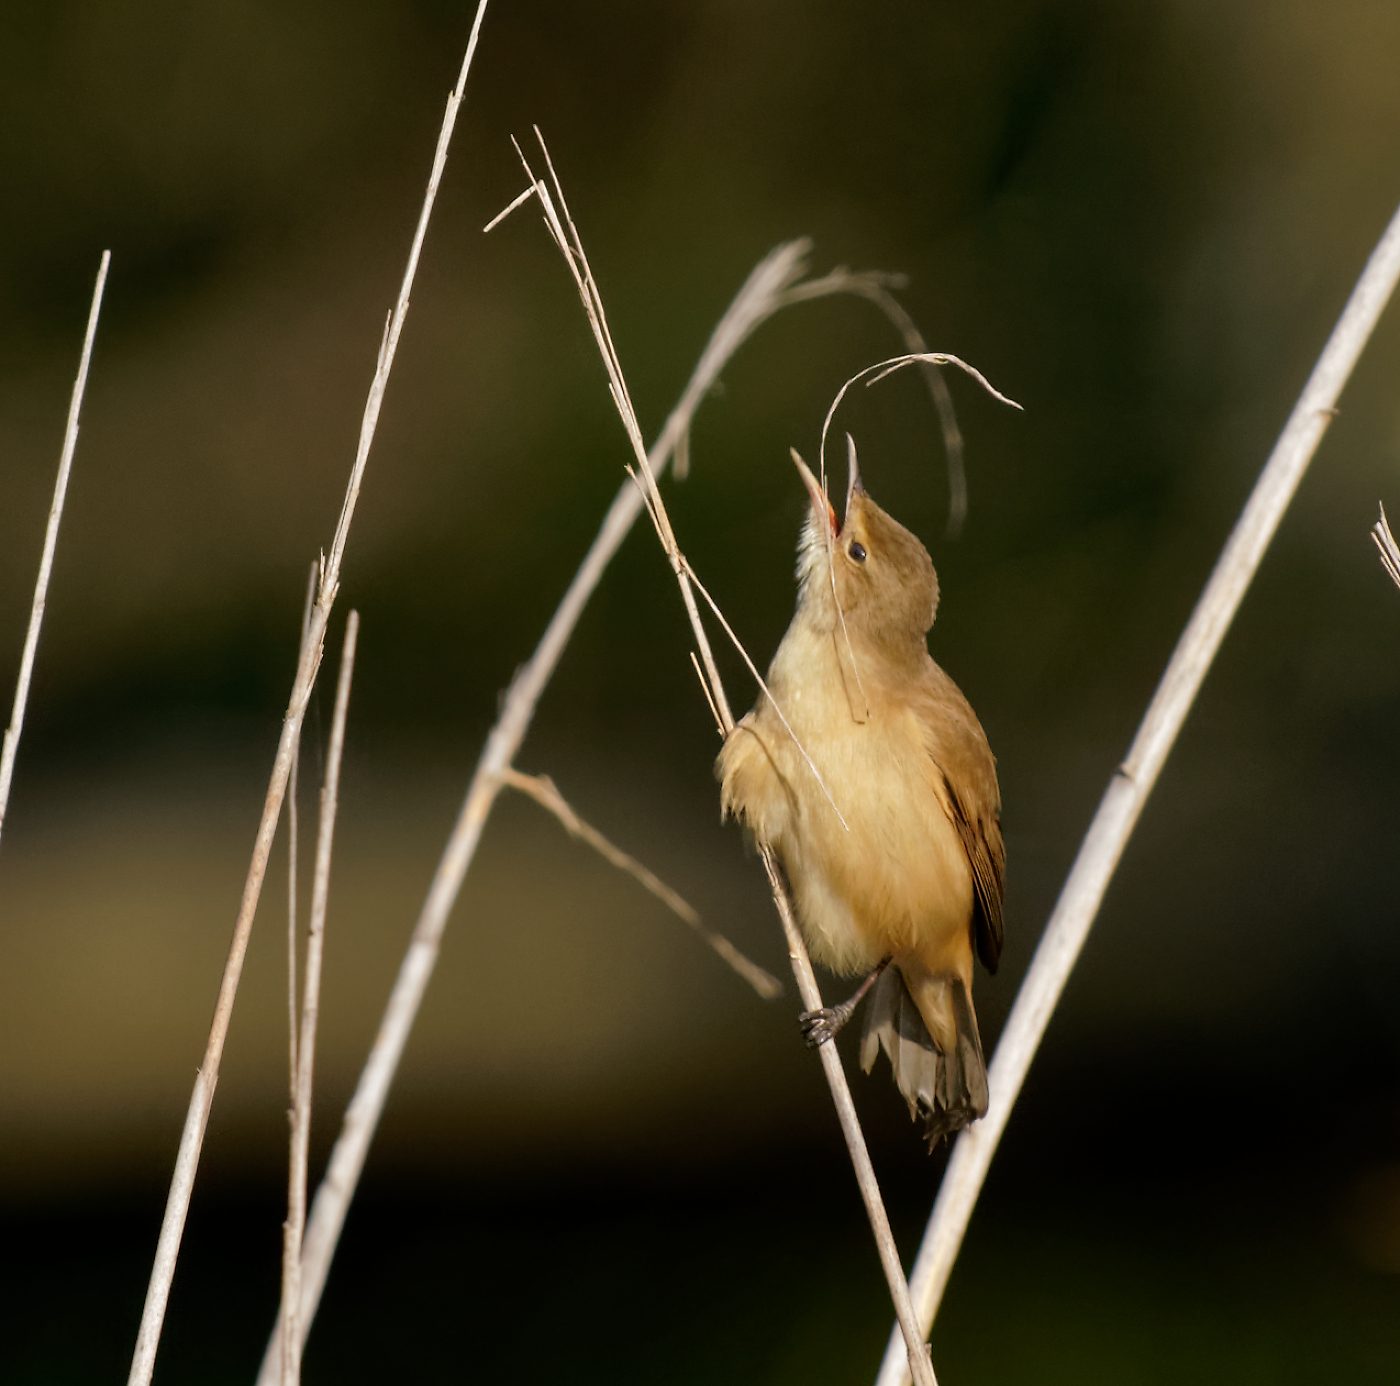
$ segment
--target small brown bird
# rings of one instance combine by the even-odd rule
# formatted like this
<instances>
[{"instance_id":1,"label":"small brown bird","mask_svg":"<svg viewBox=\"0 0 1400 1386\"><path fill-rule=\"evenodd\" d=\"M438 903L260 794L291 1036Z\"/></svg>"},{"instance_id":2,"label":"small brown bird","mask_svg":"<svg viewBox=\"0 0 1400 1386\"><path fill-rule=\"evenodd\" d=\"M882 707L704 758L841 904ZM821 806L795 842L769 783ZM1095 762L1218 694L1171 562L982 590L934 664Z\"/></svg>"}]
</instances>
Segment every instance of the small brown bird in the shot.
<instances>
[{"instance_id":1,"label":"small brown bird","mask_svg":"<svg viewBox=\"0 0 1400 1386\"><path fill-rule=\"evenodd\" d=\"M798 455L792 454L812 501L798 548L796 613L771 663L766 695L728 737L717 761L724 810L777 852L792 888L800 925L813 957L838 974L868 974L850 1001L801 1016L809 1044L821 1044L836 1034L871 987L875 987L859 1057L867 1073L883 1047L912 1117L922 1117L931 1146L986 1113L988 1097L986 1070L971 997L973 952L994 973L1002 949L1004 856L995 761L979 719L957 686L930 656L926 645L940 596L932 560L920 540L877 506L861 485L853 444L844 521L839 523L826 494Z\"/></svg>"}]
</instances>

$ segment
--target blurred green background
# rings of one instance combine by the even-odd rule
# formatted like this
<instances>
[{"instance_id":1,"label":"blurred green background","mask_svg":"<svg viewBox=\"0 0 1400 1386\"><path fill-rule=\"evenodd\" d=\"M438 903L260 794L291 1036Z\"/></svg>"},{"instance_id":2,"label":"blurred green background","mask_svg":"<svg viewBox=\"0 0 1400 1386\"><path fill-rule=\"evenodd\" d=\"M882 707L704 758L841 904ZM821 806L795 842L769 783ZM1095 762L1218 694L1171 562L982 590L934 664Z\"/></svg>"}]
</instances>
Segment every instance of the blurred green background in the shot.
<instances>
[{"instance_id":1,"label":"blurred green background","mask_svg":"<svg viewBox=\"0 0 1400 1386\"><path fill-rule=\"evenodd\" d=\"M1015 415L953 378L967 448L971 514L952 543L937 422L913 377L854 395L846 411L873 494L930 542L945 593L932 648L977 706L999 757L1010 855L1007 958L977 1000L990 1048L1076 847L1225 536L1400 189L1400 8L1373 5L1021 2L497 4L487 20L348 553L340 608L363 612L330 921L313 1160L330 1141L501 690L534 643L621 478L627 450L571 287L533 212L479 230L523 185L507 136L541 125L580 223L645 429L658 428L714 322L755 260L782 239L813 236L814 264L904 271L907 303L934 347L962 354L1026 407ZM128 1361L178 1131L201 1050L291 675L307 563L331 538L375 355L472 15L464 3L175 5L10 4L0 10L0 688L17 662L83 321L100 250L114 260L0 867L0 1224L11 1268L0 1377L38 1383L119 1379ZM1366 537L1380 498L1400 499L1400 313L1392 311L1363 362L1148 808L1009 1128L933 1340L943 1382L1394 1381L1400 1346L1400 961L1393 818L1400 759L1400 603ZM760 1003L675 922L526 803L503 800L487 831L375 1148L307 1355L306 1380L869 1381L890 1318L818 1066L797 1042L794 995ZM520 757L776 973L786 964L760 871L717 817L713 731L686 660L689 639L665 564L641 526L587 612ZM804 504L785 450L808 450L840 382L900 345L867 304L797 307L746 346L703 411L672 511L691 558L761 662L790 617L792 549ZM157 1379L248 1382L275 1306L285 1152L285 867L277 859L248 957ZM939 1178L883 1074L855 1085L901 1242L911 1253ZM320 752L308 749L302 799L309 823ZM330 718L327 688L307 724L317 745Z\"/></svg>"}]
</instances>

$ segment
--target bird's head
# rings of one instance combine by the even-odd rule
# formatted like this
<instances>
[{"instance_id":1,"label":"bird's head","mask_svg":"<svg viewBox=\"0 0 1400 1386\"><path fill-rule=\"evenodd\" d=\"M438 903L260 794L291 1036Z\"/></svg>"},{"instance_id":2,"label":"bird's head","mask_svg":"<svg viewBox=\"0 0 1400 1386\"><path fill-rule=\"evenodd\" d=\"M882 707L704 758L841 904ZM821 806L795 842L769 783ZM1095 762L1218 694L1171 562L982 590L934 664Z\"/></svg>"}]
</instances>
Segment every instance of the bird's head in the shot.
<instances>
[{"instance_id":1,"label":"bird's head","mask_svg":"<svg viewBox=\"0 0 1400 1386\"><path fill-rule=\"evenodd\" d=\"M851 634L859 633L873 642L897 646L913 640L921 646L936 617L939 595L938 581L930 555L920 540L874 503L861 482L854 444L848 439L849 480L843 520L839 520L825 490L795 450L792 456L812 502L799 543L797 568L800 612L823 626L836 624L839 609Z\"/></svg>"}]
</instances>

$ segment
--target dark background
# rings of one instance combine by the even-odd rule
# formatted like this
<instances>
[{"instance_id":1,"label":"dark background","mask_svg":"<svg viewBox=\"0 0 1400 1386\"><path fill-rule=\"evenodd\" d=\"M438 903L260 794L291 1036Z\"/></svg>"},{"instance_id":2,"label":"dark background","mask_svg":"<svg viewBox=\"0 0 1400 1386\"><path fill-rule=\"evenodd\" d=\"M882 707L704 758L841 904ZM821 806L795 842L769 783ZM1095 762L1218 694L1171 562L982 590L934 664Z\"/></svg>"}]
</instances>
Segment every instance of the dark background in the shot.
<instances>
[{"instance_id":1,"label":"dark background","mask_svg":"<svg viewBox=\"0 0 1400 1386\"><path fill-rule=\"evenodd\" d=\"M968 451L971 515L952 543L937 422L913 377L850 400L870 490L930 542L945 594L932 648L977 706L999 756L1010 857L1007 958L977 1000L990 1049L1076 847L1227 532L1400 189L1400 10L1368 4L785 4L498 4L489 12L346 561L341 606L364 614L332 895L313 1161L325 1154L501 690L532 647L621 477L627 449L566 273L530 210L483 238L479 228L524 185L506 136L542 126L581 226L645 430L658 427L714 322L754 261L781 239L813 236L814 262L905 271L908 304L934 347L960 353L1026 407L1015 415L953 378ZM385 314L395 294L439 122L472 19L466 4L7 4L0 14L0 687L17 661L91 281L104 246L114 260L0 867L0 1218L10 1271L0 1376L40 1383L121 1379L129 1357L179 1127L199 1059L289 683L307 562L330 541ZM1380 498L1400 499L1400 319L1393 311L1366 356L1166 769L1014 1114L933 1339L944 1382L1393 1381L1400 1341L1400 1036L1394 839L1400 604L1366 537ZM796 1040L794 994L762 1004L652 902L526 804L504 800L489 826L376 1144L308 1352L306 1380L853 1382L873 1377L890 1312L817 1065ZM786 961L759 869L717 817L713 731L687 664L689 638L664 560L641 525L592 602L520 757L776 973ZM703 411L672 511L690 556L762 663L790 617L792 549L804 502L785 449L813 450L822 414L844 378L900 345L866 304L797 307L746 346ZM158 1380L249 1381L275 1306L285 1156L285 867L274 866L249 955L158 1367ZM884 1075L854 1081L898 1233L911 1254L938 1180ZM319 752L309 750L302 798L309 824ZM328 686L307 725L318 740L330 718Z\"/></svg>"}]
</instances>

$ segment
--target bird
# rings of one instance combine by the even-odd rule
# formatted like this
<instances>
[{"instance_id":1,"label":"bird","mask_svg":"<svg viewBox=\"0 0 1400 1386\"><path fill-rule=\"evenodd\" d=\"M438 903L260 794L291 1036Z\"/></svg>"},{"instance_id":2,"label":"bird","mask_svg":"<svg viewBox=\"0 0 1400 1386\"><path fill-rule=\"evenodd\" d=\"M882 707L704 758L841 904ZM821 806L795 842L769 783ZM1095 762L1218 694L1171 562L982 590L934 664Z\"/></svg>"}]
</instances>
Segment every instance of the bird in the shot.
<instances>
[{"instance_id":1,"label":"bird","mask_svg":"<svg viewBox=\"0 0 1400 1386\"><path fill-rule=\"evenodd\" d=\"M765 692L727 736L716 762L723 818L734 818L776 854L789 885L798 923L812 957L836 974L865 977L850 1000L799 1017L809 1045L830 1042L871 990L860 1051L861 1066L869 1074L882 1050L912 1118L921 1122L931 1150L986 1112L990 1093L972 997L974 955L994 974L1002 953L1005 855L996 762L979 719L960 689L928 652L941 591L930 554L920 539L877 505L863 486L854 444L848 439L849 480L844 515L839 522L826 492L795 449L791 455L811 501L798 544L796 610L769 666Z\"/></svg>"}]
</instances>

